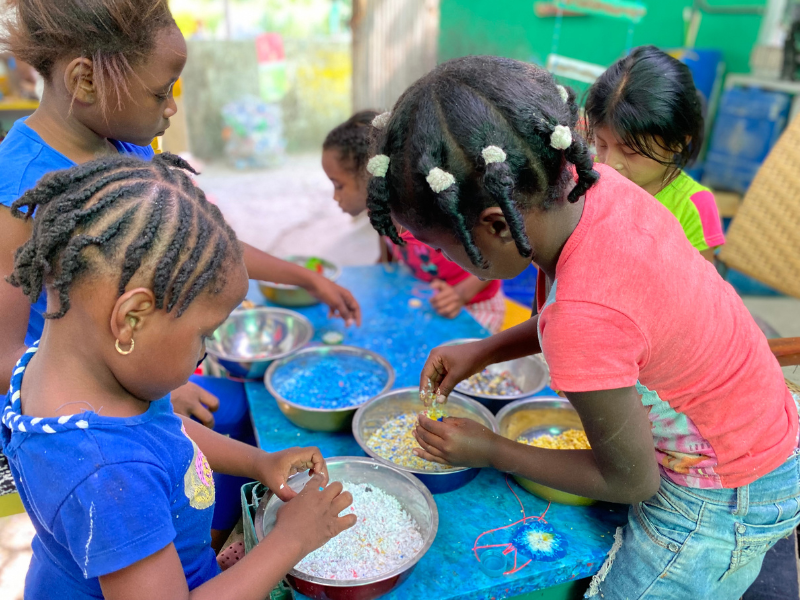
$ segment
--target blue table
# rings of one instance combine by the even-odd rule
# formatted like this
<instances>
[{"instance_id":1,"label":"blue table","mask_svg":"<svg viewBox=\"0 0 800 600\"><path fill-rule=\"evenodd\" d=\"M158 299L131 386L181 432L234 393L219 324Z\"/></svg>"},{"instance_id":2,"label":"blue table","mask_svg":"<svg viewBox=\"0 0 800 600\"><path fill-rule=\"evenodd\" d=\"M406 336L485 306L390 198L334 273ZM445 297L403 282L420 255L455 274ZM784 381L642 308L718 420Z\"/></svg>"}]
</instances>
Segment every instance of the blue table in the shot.
<instances>
[{"instance_id":1,"label":"blue table","mask_svg":"<svg viewBox=\"0 0 800 600\"><path fill-rule=\"evenodd\" d=\"M534 562L515 574L492 579L481 572L472 551L474 540L485 531L513 523L522 517L519 504L507 486L504 475L486 468L468 485L456 491L435 496L440 518L438 534L433 545L406 582L385 598L392 600L415 598L451 600L486 600L519 596L589 576L598 570L611 546L615 528L625 522L625 511L607 504L585 508L552 505L547 513L547 521L567 538L569 547L566 556L555 562ZM402 270L378 265L344 269L340 283L351 290L361 303L364 323L360 329L345 329L341 322L327 319L327 307L317 306L298 310L310 319L316 329L313 342L320 342L324 332L335 330L344 333L344 343L371 349L383 355L396 369L396 387L418 386L420 370L431 348L451 339L486 336L487 332L465 312L452 321L438 317L429 305L430 289ZM298 445L316 445L327 456L364 456L350 432L332 434L307 431L293 425L280 412L273 398L261 383L247 383L246 389L257 440L262 449L272 451ZM546 511L547 504L511 482L529 517ZM253 285L248 297L256 303L264 303L263 297Z\"/></svg>"}]
</instances>

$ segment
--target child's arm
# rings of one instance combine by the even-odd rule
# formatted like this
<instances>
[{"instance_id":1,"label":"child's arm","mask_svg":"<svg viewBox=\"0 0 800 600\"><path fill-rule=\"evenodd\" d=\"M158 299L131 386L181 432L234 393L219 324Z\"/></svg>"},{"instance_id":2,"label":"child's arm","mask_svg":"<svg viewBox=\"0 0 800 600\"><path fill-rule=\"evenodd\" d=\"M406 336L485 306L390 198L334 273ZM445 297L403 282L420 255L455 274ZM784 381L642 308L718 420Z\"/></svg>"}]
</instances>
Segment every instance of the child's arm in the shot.
<instances>
[{"instance_id":1,"label":"child's arm","mask_svg":"<svg viewBox=\"0 0 800 600\"><path fill-rule=\"evenodd\" d=\"M453 286L451 286L445 282L440 280L434 280L431 285L435 291L435 295L431 298L431 304L438 314L447 318L455 318L464 306L491 283L490 281L482 281L473 275L469 275L466 279Z\"/></svg>"},{"instance_id":2,"label":"child's arm","mask_svg":"<svg viewBox=\"0 0 800 600\"><path fill-rule=\"evenodd\" d=\"M206 457L213 471L235 476L246 477L260 481L283 500L287 501L296 495L285 483L291 475L308 470L322 476L327 483L327 471L323 457L318 448L291 448L277 452L269 453L213 431L186 417L181 417L187 434L197 445Z\"/></svg>"},{"instance_id":3,"label":"child's arm","mask_svg":"<svg viewBox=\"0 0 800 600\"><path fill-rule=\"evenodd\" d=\"M26 331L31 308L31 303L21 290L6 283L5 278L13 272L15 251L31 237L32 222L13 218L8 207L0 206L0 230L3 234L0 238L0 308L0 369L0 388L7 391L14 366L26 350L25 343Z\"/></svg>"},{"instance_id":4,"label":"child's arm","mask_svg":"<svg viewBox=\"0 0 800 600\"><path fill-rule=\"evenodd\" d=\"M342 518L337 515L352 503L352 495L343 491L340 483L332 483L321 492L319 488L324 485L322 477L316 474L298 496L279 510L275 528L247 555L224 572L189 592L179 556L173 544L126 568L98 578L105 600L148 600L152 598L168 598L172 600L263 600L293 566L309 553L354 524L357 516L350 514Z\"/></svg>"},{"instance_id":5,"label":"child's arm","mask_svg":"<svg viewBox=\"0 0 800 600\"><path fill-rule=\"evenodd\" d=\"M489 365L539 353L541 352L538 335L538 322L539 316L535 315L530 319L514 327L479 341L455 346L443 346L435 348L431 351L422 371L420 381L420 389L425 389L429 383L442 394L449 395L458 383L479 372Z\"/></svg>"},{"instance_id":6,"label":"child's arm","mask_svg":"<svg viewBox=\"0 0 800 600\"><path fill-rule=\"evenodd\" d=\"M337 314L349 324L361 325L361 313L359 304L349 291L321 275L303 267L277 258L240 241L244 255L244 261L248 271L249 278L259 280L298 286L305 289L330 307L332 315Z\"/></svg>"},{"instance_id":7,"label":"child's arm","mask_svg":"<svg viewBox=\"0 0 800 600\"><path fill-rule=\"evenodd\" d=\"M633 503L645 500L655 494L660 484L660 475L653 449L653 441L648 413L635 387L612 390L566 394L578 413L593 450L552 450L533 447L504 438L472 420L447 418L441 423L421 415L415 433L422 449L416 452L423 458L437 462L459 466L490 467L527 478L548 486L571 493L600 500L622 503Z\"/></svg>"}]
</instances>

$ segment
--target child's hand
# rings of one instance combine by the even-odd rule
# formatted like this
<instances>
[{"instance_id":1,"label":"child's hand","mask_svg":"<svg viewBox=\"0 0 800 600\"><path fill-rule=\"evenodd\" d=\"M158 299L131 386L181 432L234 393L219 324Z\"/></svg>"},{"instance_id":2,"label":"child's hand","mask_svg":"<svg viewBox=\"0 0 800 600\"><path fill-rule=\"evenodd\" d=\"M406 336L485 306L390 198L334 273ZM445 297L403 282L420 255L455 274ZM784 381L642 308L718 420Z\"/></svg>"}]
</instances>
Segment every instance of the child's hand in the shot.
<instances>
[{"instance_id":1,"label":"child's hand","mask_svg":"<svg viewBox=\"0 0 800 600\"><path fill-rule=\"evenodd\" d=\"M312 272L312 278L307 291L330 307L330 311L329 316L338 316L345 320L347 326L354 325L361 326L361 310L359 304L348 290L340 286L321 275Z\"/></svg>"},{"instance_id":2,"label":"child's hand","mask_svg":"<svg viewBox=\"0 0 800 600\"><path fill-rule=\"evenodd\" d=\"M432 420L421 414L414 432L415 437L422 448L413 450L417 456L430 461L457 466L479 468L491 466L491 457L494 452L494 446L498 436L484 426L470 419L458 418L445 418L442 422Z\"/></svg>"},{"instance_id":3,"label":"child's hand","mask_svg":"<svg viewBox=\"0 0 800 600\"><path fill-rule=\"evenodd\" d=\"M454 288L445 282L437 279L432 282L431 286L435 291L435 295L431 298L430 302L437 314L446 318L454 318L458 315L465 304L464 301Z\"/></svg>"},{"instance_id":4,"label":"child's hand","mask_svg":"<svg viewBox=\"0 0 800 600\"><path fill-rule=\"evenodd\" d=\"M194 383L187 383L172 392L170 396L171 402L175 413L193 418L209 428L213 428L214 424L214 418L212 414L219 408L219 400L213 395Z\"/></svg>"},{"instance_id":5,"label":"child's hand","mask_svg":"<svg viewBox=\"0 0 800 600\"><path fill-rule=\"evenodd\" d=\"M312 476L317 475L321 477L322 485L328 484L328 476L326 464L319 449L314 447L306 448L291 448L273 453L260 453L257 469L258 479L278 496L282 500L286 502L298 495L295 491L290 488L287 482L292 475L309 470Z\"/></svg>"},{"instance_id":6,"label":"child's hand","mask_svg":"<svg viewBox=\"0 0 800 600\"><path fill-rule=\"evenodd\" d=\"M316 473L297 496L278 510L275 531L283 529L289 538L299 542L303 557L322 546L338 534L356 524L358 518L352 513L339 517L340 513L352 504L352 494L343 491L342 483L335 482L325 487L325 479Z\"/></svg>"},{"instance_id":7,"label":"child's hand","mask_svg":"<svg viewBox=\"0 0 800 600\"><path fill-rule=\"evenodd\" d=\"M454 346L442 346L435 348L430 352L422 371L420 381L420 390L428 389L429 383L435 393L437 391L447 397L459 383L474 374L482 371L487 366L487 353L484 349L483 340Z\"/></svg>"}]
</instances>

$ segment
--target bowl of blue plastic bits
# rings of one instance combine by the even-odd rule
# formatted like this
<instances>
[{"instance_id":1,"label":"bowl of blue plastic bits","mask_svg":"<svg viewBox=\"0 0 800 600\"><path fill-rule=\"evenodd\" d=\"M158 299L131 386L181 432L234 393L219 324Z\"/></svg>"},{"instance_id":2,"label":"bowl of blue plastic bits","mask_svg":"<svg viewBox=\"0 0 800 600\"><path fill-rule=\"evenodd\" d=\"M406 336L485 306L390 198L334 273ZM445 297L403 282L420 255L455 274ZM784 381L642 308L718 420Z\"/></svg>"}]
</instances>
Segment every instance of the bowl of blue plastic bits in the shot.
<instances>
[{"instance_id":1,"label":"bowl of blue plastic bits","mask_svg":"<svg viewBox=\"0 0 800 600\"><path fill-rule=\"evenodd\" d=\"M395 375L392 367L383 357L369 350L348 346L316 346L306 348L286 358L273 362L263 378L268 391L273 395L282 413L297 426L316 431L339 431L349 428L355 411L366 402L390 389L394 383Z\"/></svg>"}]
</instances>

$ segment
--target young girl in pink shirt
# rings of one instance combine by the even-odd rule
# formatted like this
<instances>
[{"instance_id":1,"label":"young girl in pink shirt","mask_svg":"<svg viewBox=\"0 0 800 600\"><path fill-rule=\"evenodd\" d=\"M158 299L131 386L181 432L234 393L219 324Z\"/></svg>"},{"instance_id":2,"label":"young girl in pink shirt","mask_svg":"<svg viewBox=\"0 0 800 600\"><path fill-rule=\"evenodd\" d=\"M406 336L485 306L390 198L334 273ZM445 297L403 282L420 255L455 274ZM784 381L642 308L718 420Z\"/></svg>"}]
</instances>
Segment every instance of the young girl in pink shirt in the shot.
<instances>
[{"instance_id":1,"label":"young girl in pink shirt","mask_svg":"<svg viewBox=\"0 0 800 600\"><path fill-rule=\"evenodd\" d=\"M505 314L505 301L499 280L485 281L473 276L428 246L418 241L408 231L399 234L406 244L399 246L387 238L381 240L381 255L383 260L391 259L406 265L418 279L430 283L435 292L430 302L438 314L450 318L457 316L463 307L492 334L500 330ZM374 111L365 110L357 113L329 133L323 145L322 167L334 186L334 199L346 213L356 217L367 209L368 153L373 122L380 123L383 118Z\"/></svg>"},{"instance_id":2,"label":"young girl in pink shirt","mask_svg":"<svg viewBox=\"0 0 800 600\"><path fill-rule=\"evenodd\" d=\"M494 57L467 57L444 63L406 90L378 135L368 202L373 227L400 246L404 243L395 222L478 278L513 279L533 261L539 268L538 315L521 325L476 343L433 349L421 375L421 388L430 384L446 397L459 382L493 363L542 352L550 368L553 386L563 391L579 415L592 448L588 450L549 450L508 441L469 419L447 418L441 423L420 415L416 433L421 458L461 466L496 468L566 492L631 505L627 526L618 531L607 562L599 571L586 594L610 600L640 598L739 599L758 574L765 552L778 540L792 533L800 518L800 466L797 409L767 342L733 289L690 244L677 221L654 197L605 165L594 165L585 141L575 132L578 113L573 92L555 84L550 74L530 64Z\"/></svg>"}]
</instances>

